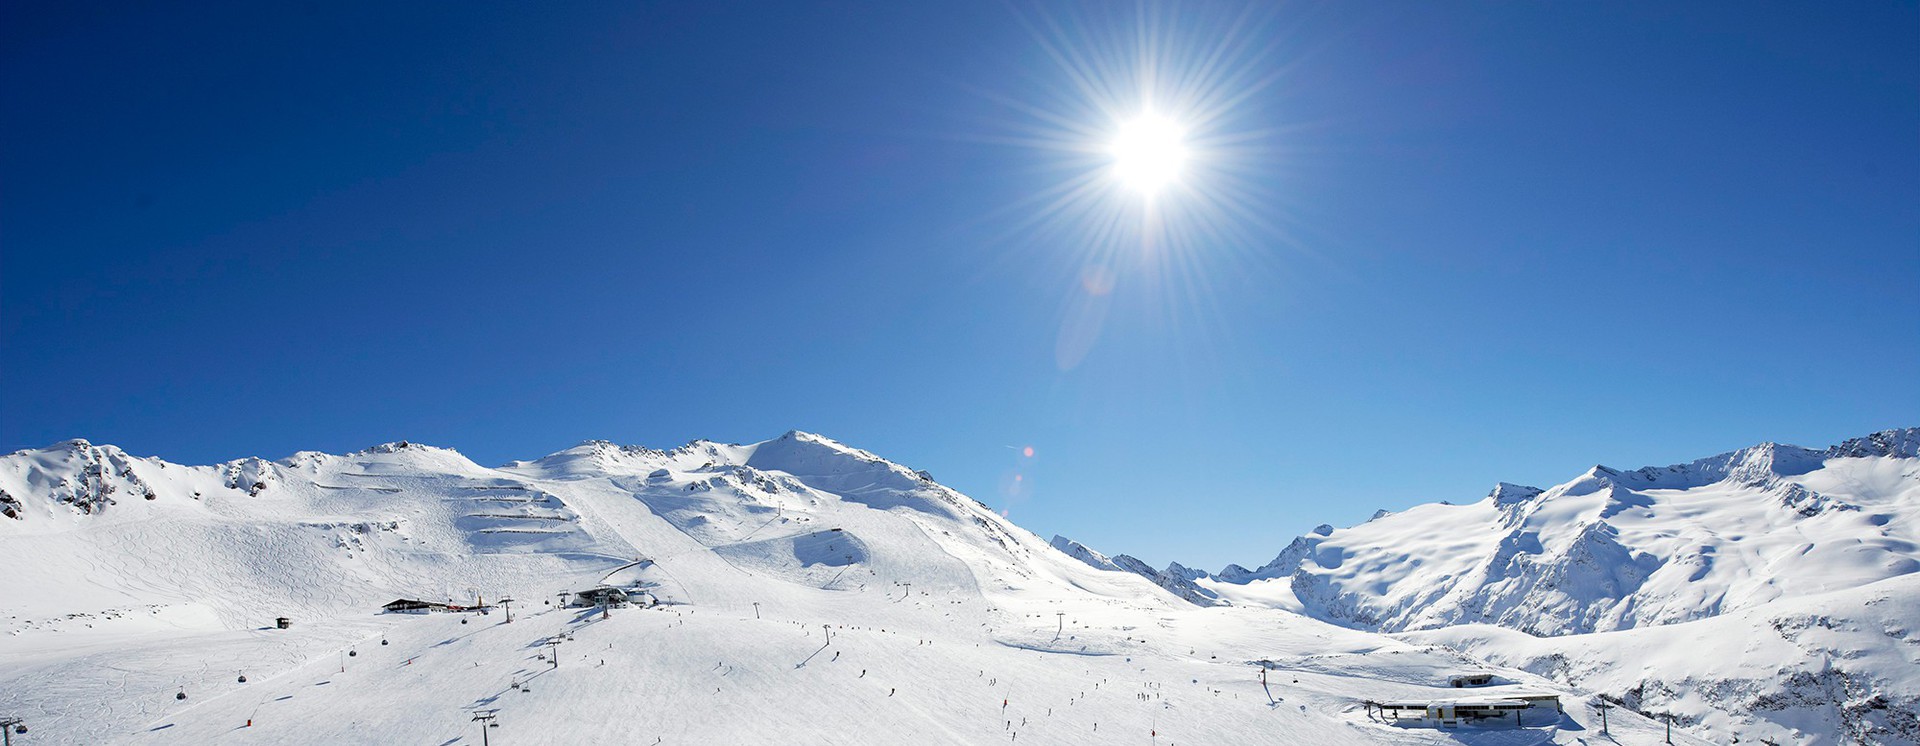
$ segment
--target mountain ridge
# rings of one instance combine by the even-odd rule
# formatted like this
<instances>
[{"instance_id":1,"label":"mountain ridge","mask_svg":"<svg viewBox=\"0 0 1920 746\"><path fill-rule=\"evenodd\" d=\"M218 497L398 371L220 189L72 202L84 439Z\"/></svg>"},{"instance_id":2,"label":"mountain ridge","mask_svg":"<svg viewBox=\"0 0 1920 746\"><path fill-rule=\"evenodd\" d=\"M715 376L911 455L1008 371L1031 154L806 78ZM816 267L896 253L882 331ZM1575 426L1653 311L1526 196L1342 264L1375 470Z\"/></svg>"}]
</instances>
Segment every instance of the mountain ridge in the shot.
<instances>
[{"instance_id":1,"label":"mountain ridge","mask_svg":"<svg viewBox=\"0 0 1920 746\"><path fill-rule=\"evenodd\" d=\"M1062 743L1136 732L1218 744L1261 738L1346 744L1446 742L1437 729L1403 730L1353 706L1363 697L1444 694L1442 672L1472 659L1431 645L1412 645L1279 611L1198 606L1131 572L1094 570L928 475L821 436L796 432L745 446L698 441L668 451L588 442L549 458L486 468L453 451L400 440L338 455L306 451L273 462L253 457L193 467L79 443L0 456L0 487L20 510L0 523L0 712L30 713L36 743L463 743L476 710L498 712L502 741L582 743L636 739L635 720L608 713L646 712L643 734L696 743L747 743L775 731L803 743L979 743L1012 739ZM1248 676L1256 662L1296 677L1282 715ZM1591 696L1516 670L1498 669L1513 691L1547 690L1577 708ZM582 590L611 588L642 602L626 608L571 608ZM428 601L448 611L380 613L394 599ZM1533 733L1571 744L1543 727L1560 713L1541 705ZM1651 734L1652 720L1624 715L1614 727ZM1316 667L1330 654L1358 664L1354 672Z\"/></svg>"},{"instance_id":2,"label":"mountain ridge","mask_svg":"<svg viewBox=\"0 0 1920 746\"><path fill-rule=\"evenodd\" d=\"M1238 565L1190 576L1219 603L1294 611L1351 628L1386 632L1411 641L1435 643L1601 693L1610 703L1732 738L1762 742L1920 744L1920 636L1900 620L1920 599L1920 427L1880 431L1821 449L1765 443L1683 463L1624 471L1599 465L1548 489L1500 482L1477 503L1424 503L1338 530L1327 524L1291 541L1273 560L1252 571ZM1156 580L1181 566L1127 569Z\"/></svg>"},{"instance_id":3,"label":"mountain ridge","mask_svg":"<svg viewBox=\"0 0 1920 746\"><path fill-rule=\"evenodd\" d=\"M535 459L485 468L453 450L398 440L339 455L305 451L274 461L251 457L192 467L77 440L0 456L0 535L11 569L0 577L0 707L30 708L79 743L214 738L261 704L220 668L250 669L263 683L308 676L274 704L261 737L299 743L341 733L328 708L360 708L387 742L455 742L426 713L493 701L531 672L525 661L540 644L443 617L414 620L372 614L395 596L476 605L508 595L522 603L613 580L663 606L590 628L593 615L522 611L554 635L609 630L607 661L660 639L678 641L628 661L683 684L708 678L810 714L809 720L874 742L995 740L1015 721L955 704L950 690L1019 669L1022 691L1064 696L1023 714L1046 740L1070 741L1090 731L1047 729L1051 711L1181 730L1184 741L1239 742L1249 735L1333 743L1448 743L1451 734L1385 724L1355 705L1365 697L1446 697L1445 673L1467 667L1569 698L1562 726L1534 736L1574 744L1597 696L1628 705L1613 727L1650 735L1662 713L1709 734L1827 742L1846 734L1897 733L1920 699L1920 684L1901 678L1909 631L1874 629L1898 613L1833 604L1906 603L1910 581L1878 585L1877 595L1818 593L1818 586L1742 589L1754 603L1690 598L1658 585L1677 568L1709 578L1759 577L1740 552L1677 554L1646 544L1647 520L1684 495L1690 509L1897 532L1911 464L1911 435L1893 432L1829 449L1854 464L1803 471L1777 448L1686 470L1695 476L1764 461L1765 469L1708 491L1657 489L1604 469L1544 491L1501 483L1479 503L1384 512L1362 526L1412 528L1395 549L1417 549L1436 525L1452 523L1469 583L1428 583L1395 607L1350 590L1352 579L1381 580L1406 563L1357 540L1366 533L1324 525L1291 543L1268 567L1209 573L1174 563L1159 571L1124 553L1109 557L1061 536L1048 543L927 474L822 436L796 431L745 446L698 440L667 450L590 441ZM1621 626L1638 609L1584 603L1641 589L1668 594L1667 613L1714 607L1713 629L1788 636L1785 644L1825 651L1823 609L1859 653L1834 675L1804 669L1821 656L1799 654L1781 684L1755 673L1756 662L1705 671L1674 662L1633 681L1635 643L1480 632L1429 611L1505 609L1566 631L1613 626L1625 635L1677 626ZM517 719L600 739L589 714L607 701L588 679L546 679ZM806 633L824 623L886 651L836 679L816 678L831 661ZM654 713L707 740L739 740L778 713L715 719L686 704ZM897 691L939 730L904 730L860 716ZM1800 680L1872 687L1876 697L1827 706L1782 688ZM1852 551L1810 553L1867 581L1889 571L1856 562L1898 548L1861 544ZM353 671L344 654L378 657L376 633L414 658L383 660L408 678ZM1132 700L1077 693L1092 673L1116 682L1152 671ZM1240 668L1254 665L1292 674L1279 710ZM209 694L208 706L149 707L178 690ZM750 648L778 661L712 660L708 651ZM262 630L265 614L300 619L291 633ZM132 702L105 717L80 702ZM886 692L862 688L868 669L888 679ZM944 683L935 693L910 689L930 674ZM621 691L622 702L656 695L644 688ZM753 671L751 681L726 679L733 666ZM125 641L100 654L98 634ZM1427 629L1390 636L1363 627ZM1785 710L1742 714L1751 702ZM912 660L910 679L890 666Z\"/></svg>"}]
</instances>

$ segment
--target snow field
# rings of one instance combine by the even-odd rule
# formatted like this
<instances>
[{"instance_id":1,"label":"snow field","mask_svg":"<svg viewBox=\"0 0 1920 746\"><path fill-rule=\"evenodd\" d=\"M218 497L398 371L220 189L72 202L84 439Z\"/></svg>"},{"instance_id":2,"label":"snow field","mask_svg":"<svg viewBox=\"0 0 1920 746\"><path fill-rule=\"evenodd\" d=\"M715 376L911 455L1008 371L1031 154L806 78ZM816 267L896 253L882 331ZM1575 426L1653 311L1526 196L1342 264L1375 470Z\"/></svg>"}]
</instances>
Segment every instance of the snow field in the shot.
<instances>
[{"instance_id":1,"label":"snow field","mask_svg":"<svg viewBox=\"0 0 1920 746\"><path fill-rule=\"evenodd\" d=\"M667 452L589 444L540 460L486 470L447 450L398 443L344 456L304 453L283 461L190 468L117 455L117 448L72 445L0 458L0 490L28 498L26 519L1 521L0 712L28 718L31 743L478 743L473 709L499 709L493 743L810 743L1487 744L1578 743L1593 731L1576 692L1516 669L1493 669L1524 687L1561 692L1571 708L1558 727L1434 729L1397 727L1368 719L1359 700L1461 695L1443 685L1447 673L1486 666L1461 654L1340 627L1272 608L1195 608L1134 573L1094 570L925 476L816 436L796 434L749 447L699 443ZM657 609L561 610L541 602L604 582L637 585L668 604ZM466 602L514 597L516 614L378 615L379 605L398 596ZM1613 730L1623 743L1658 726L1619 712ZM83 511L51 489L63 481L91 504ZM1270 663L1271 702L1254 662ZM559 667L541 659L559 634ZM75 478L100 463L120 464L86 480ZM292 630L269 629L275 616L294 617Z\"/></svg>"}]
</instances>

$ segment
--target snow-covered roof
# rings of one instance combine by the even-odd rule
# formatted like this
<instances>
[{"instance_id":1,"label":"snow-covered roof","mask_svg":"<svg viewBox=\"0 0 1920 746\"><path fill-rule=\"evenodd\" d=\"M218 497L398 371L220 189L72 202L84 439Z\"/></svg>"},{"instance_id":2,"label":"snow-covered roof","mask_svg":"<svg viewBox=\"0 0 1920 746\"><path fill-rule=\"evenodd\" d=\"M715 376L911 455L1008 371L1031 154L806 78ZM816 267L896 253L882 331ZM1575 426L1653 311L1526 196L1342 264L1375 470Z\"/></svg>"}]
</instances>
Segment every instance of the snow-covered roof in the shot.
<instances>
[{"instance_id":1,"label":"snow-covered roof","mask_svg":"<svg viewBox=\"0 0 1920 746\"><path fill-rule=\"evenodd\" d=\"M1420 699L1396 700L1380 703L1381 707L1389 709L1423 709L1443 707L1501 709L1523 709L1531 706L1530 702L1524 699L1479 697L1475 698Z\"/></svg>"}]
</instances>

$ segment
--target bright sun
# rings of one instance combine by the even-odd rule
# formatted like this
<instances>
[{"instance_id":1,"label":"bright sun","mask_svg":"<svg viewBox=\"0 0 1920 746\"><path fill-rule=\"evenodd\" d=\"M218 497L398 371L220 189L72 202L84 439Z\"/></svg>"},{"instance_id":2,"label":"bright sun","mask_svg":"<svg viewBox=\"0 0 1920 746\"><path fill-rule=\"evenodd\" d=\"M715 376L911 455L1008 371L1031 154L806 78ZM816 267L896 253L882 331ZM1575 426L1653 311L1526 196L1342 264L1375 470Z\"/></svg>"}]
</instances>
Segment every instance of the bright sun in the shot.
<instances>
[{"instance_id":1,"label":"bright sun","mask_svg":"<svg viewBox=\"0 0 1920 746\"><path fill-rule=\"evenodd\" d=\"M1122 124L1110 145L1114 176L1123 184L1145 195L1150 196L1177 182L1188 158L1184 128L1173 121L1157 114L1148 112Z\"/></svg>"}]
</instances>

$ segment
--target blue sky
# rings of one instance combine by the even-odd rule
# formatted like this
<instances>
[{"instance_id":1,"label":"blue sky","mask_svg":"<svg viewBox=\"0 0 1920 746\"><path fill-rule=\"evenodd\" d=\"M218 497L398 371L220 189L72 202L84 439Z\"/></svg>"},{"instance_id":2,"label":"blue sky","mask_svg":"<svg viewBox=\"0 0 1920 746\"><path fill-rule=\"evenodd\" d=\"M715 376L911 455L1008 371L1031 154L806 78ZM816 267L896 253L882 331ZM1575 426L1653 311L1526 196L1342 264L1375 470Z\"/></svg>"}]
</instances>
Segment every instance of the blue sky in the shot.
<instances>
[{"instance_id":1,"label":"blue sky","mask_svg":"<svg viewBox=\"0 0 1920 746\"><path fill-rule=\"evenodd\" d=\"M1179 247L1176 273L1118 261L1091 345L1063 365L1061 333L1080 323L1087 231L1030 206L1078 163L1022 140L1060 128L1034 111L1084 111L1049 48L1092 48L1139 17L1131 6L966 3L844 4L196 4L190 11L7 4L0 28L0 449L82 437L181 462L347 450L401 438L458 448L484 464L537 456L591 437L657 446L816 431L931 472L1041 534L1065 533L1100 549L1203 566L1262 563L1299 532L1422 501L1478 499L1497 480L1552 484L1596 462L1625 467L1681 461L1765 440L1821 445L1881 428L1920 425L1920 10L1914 3L1294 4L1242 20L1235 70L1268 82L1223 111L1219 126L1252 138L1230 157L1247 213ZM1149 5L1171 48L1203 50L1243 17L1239 5Z\"/></svg>"}]
</instances>

